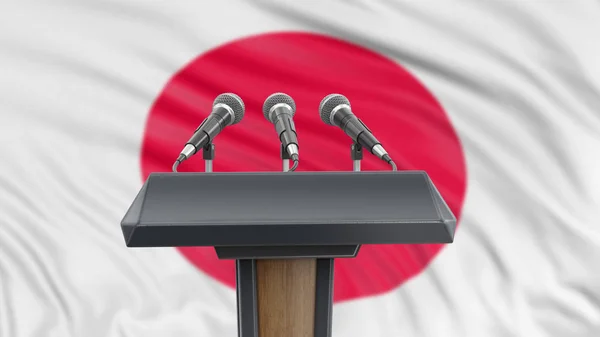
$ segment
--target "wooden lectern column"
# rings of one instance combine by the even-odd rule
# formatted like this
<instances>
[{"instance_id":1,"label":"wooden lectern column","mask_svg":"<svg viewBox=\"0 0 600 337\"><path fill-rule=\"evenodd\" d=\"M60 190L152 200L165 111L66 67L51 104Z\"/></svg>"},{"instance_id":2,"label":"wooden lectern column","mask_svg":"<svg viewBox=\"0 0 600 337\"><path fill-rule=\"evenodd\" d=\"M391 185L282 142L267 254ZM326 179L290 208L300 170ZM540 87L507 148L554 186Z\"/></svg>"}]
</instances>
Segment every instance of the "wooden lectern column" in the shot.
<instances>
[{"instance_id":1,"label":"wooden lectern column","mask_svg":"<svg viewBox=\"0 0 600 337\"><path fill-rule=\"evenodd\" d=\"M334 258L313 258L278 258L240 259L236 260L238 321L238 337L331 337L333 294Z\"/></svg>"},{"instance_id":2,"label":"wooden lectern column","mask_svg":"<svg viewBox=\"0 0 600 337\"><path fill-rule=\"evenodd\" d=\"M257 274L257 287L258 337L314 337L316 282L316 273L317 259L273 259L257 260L256 264Z\"/></svg>"}]
</instances>

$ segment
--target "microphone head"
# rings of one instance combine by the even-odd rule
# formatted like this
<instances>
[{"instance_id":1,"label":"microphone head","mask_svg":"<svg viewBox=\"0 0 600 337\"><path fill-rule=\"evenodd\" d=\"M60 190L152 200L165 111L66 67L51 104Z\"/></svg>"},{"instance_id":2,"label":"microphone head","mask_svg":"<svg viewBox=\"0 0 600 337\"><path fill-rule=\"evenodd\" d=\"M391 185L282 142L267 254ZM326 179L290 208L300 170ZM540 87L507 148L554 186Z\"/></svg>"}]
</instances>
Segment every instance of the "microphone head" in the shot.
<instances>
[{"instance_id":1,"label":"microphone head","mask_svg":"<svg viewBox=\"0 0 600 337\"><path fill-rule=\"evenodd\" d=\"M280 104L284 104L288 105L291 109L291 115L294 116L296 109L296 105L293 99L288 95L284 93L274 93L267 98L264 103L263 108L263 113L266 119L273 122L270 118L270 111L275 105Z\"/></svg>"},{"instance_id":2,"label":"microphone head","mask_svg":"<svg viewBox=\"0 0 600 337\"><path fill-rule=\"evenodd\" d=\"M344 104L350 106L349 100L344 96L340 94L330 94L324 98L321 102L319 106L319 111L321 119L328 125L333 125L331 121L331 115L334 109L340 105Z\"/></svg>"},{"instance_id":3,"label":"microphone head","mask_svg":"<svg viewBox=\"0 0 600 337\"><path fill-rule=\"evenodd\" d=\"M245 108L244 104L242 100L238 95L231 93L225 93L216 97L213 103L213 107L218 104L222 104L226 105L232 109L234 114L234 119L230 125L232 125L240 122L244 116Z\"/></svg>"}]
</instances>

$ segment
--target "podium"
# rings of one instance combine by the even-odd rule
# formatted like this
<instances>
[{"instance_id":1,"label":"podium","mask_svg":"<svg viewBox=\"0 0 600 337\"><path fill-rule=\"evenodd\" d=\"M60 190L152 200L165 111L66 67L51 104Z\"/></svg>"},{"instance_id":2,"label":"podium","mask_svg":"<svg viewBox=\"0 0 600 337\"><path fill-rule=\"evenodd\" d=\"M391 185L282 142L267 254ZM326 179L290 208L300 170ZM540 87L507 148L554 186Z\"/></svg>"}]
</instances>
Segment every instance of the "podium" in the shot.
<instances>
[{"instance_id":1,"label":"podium","mask_svg":"<svg viewBox=\"0 0 600 337\"><path fill-rule=\"evenodd\" d=\"M456 226L455 218L427 174L422 171L392 171L387 172L277 172L243 173L154 173L149 176L121 222L122 230L127 247L213 246L219 259L235 259L239 337L331 337L334 258L355 258L362 244L452 243Z\"/></svg>"}]
</instances>

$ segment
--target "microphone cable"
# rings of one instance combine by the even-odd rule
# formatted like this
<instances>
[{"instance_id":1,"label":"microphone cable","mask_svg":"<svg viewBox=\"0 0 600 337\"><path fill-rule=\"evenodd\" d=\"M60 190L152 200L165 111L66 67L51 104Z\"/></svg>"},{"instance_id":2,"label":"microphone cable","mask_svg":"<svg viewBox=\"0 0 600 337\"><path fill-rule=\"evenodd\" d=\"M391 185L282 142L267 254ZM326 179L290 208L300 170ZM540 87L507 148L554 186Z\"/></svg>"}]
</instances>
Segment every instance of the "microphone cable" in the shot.
<instances>
[{"instance_id":1,"label":"microphone cable","mask_svg":"<svg viewBox=\"0 0 600 337\"><path fill-rule=\"evenodd\" d=\"M297 154L295 154L291 156L292 158L293 164L287 172L292 172L296 170L298 168L299 164L299 159Z\"/></svg>"},{"instance_id":2,"label":"microphone cable","mask_svg":"<svg viewBox=\"0 0 600 337\"><path fill-rule=\"evenodd\" d=\"M397 171L397 165L395 163L388 154L386 154L382 156L382 159L388 163L392 167L392 171Z\"/></svg>"},{"instance_id":3,"label":"microphone cable","mask_svg":"<svg viewBox=\"0 0 600 337\"><path fill-rule=\"evenodd\" d=\"M178 172L177 169L178 167L185 158L185 155L181 154L180 155L173 165L172 167L172 171L174 172Z\"/></svg>"}]
</instances>

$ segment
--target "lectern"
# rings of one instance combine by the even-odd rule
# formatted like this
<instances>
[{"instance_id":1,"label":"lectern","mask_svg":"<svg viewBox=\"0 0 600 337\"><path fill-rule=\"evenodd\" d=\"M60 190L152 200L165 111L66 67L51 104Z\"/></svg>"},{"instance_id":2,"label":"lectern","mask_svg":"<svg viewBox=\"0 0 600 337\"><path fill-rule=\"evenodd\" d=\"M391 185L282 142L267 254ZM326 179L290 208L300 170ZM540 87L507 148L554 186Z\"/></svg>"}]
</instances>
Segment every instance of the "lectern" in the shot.
<instances>
[{"instance_id":1,"label":"lectern","mask_svg":"<svg viewBox=\"0 0 600 337\"><path fill-rule=\"evenodd\" d=\"M286 172L252 173L156 173L149 176L121 222L123 234L128 247L214 246L219 259L236 259L238 320L239 337L331 337L334 258L349 258L357 256L361 244L449 243L453 241L456 224L455 218L426 173L421 171L385 172Z\"/></svg>"}]
</instances>

